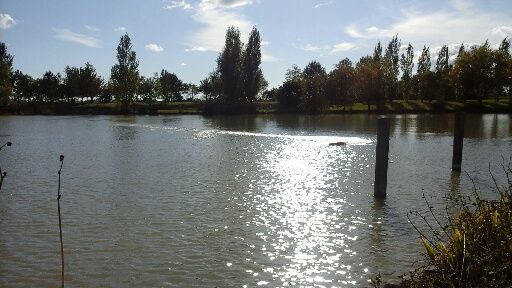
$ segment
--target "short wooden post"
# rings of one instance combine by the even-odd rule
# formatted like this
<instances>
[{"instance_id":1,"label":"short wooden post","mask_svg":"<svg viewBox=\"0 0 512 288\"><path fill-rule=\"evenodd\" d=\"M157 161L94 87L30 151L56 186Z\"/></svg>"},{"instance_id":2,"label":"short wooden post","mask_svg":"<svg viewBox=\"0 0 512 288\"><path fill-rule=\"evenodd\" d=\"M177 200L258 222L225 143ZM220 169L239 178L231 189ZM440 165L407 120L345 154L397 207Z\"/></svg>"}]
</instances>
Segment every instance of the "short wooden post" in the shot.
<instances>
[{"instance_id":1,"label":"short wooden post","mask_svg":"<svg viewBox=\"0 0 512 288\"><path fill-rule=\"evenodd\" d=\"M462 154L463 150L464 126L464 113L458 113L455 115L454 134L453 150L452 163L452 171L459 172L461 171Z\"/></svg>"},{"instance_id":2,"label":"short wooden post","mask_svg":"<svg viewBox=\"0 0 512 288\"><path fill-rule=\"evenodd\" d=\"M376 152L375 180L374 191L374 197L381 198L386 198L387 180L388 161L389 155L389 148L390 126L390 118L383 117L378 119L377 143Z\"/></svg>"}]
</instances>

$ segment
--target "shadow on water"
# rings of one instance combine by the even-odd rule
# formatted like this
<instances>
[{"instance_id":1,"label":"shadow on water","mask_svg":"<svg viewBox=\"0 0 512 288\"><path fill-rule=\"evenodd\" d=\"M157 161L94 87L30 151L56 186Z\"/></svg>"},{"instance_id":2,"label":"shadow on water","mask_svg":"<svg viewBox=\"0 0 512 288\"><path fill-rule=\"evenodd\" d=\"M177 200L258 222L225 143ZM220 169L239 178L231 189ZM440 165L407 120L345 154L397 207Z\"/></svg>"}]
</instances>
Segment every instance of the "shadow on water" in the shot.
<instances>
[{"instance_id":1,"label":"shadow on water","mask_svg":"<svg viewBox=\"0 0 512 288\"><path fill-rule=\"evenodd\" d=\"M446 196L446 212L450 215L454 215L459 210L460 206L460 202L459 202L461 195L460 187L461 185L461 173L457 172L451 172L451 176L448 181L448 184L449 190Z\"/></svg>"},{"instance_id":2,"label":"shadow on water","mask_svg":"<svg viewBox=\"0 0 512 288\"><path fill-rule=\"evenodd\" d=\"M204 124L208 127L215 129L234 131L238 131L259 132L265 127L265 122L264 118L253 115L245 115L241 116L237 115L225 115L221 116L204 117Z\"/></svg>"}]
</instances>

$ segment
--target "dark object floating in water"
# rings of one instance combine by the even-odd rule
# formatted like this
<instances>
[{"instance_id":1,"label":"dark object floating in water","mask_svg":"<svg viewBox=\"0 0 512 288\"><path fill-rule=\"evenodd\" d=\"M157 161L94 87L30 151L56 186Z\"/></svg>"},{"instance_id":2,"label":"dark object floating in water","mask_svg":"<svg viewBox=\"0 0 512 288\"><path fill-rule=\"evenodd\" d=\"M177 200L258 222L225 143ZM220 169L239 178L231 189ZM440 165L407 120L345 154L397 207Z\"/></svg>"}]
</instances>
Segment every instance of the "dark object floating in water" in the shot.
<instances>
[{"instance_id":1,"label":"dark object floating in water","mask_svg":"<svg viewBox=\"0 0 512 288\"><path fill-rule=\"evenodd\" d=\"M346 142L332 142L334 143L330 143L329 146L342 146L346 145Z\"/></svg>"}]
</instances>

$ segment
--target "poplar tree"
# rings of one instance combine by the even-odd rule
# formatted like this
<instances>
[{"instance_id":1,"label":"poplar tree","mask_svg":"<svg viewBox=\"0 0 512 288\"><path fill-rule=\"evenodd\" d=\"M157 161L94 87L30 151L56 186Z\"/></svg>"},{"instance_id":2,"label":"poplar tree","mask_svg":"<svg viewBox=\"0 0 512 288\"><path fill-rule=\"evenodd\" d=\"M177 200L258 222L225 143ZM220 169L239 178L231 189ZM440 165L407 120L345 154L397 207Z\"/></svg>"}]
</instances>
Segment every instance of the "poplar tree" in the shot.
<instances>
[{"instance_id":1,"label":"poplar tree","mask_svg":"<svg viewBox=\"0 0 512 288\"><path fill-rule=\"evenodd\" d=\"M414 65L414 51L413 47L409 42L407 49L401 56L400 63L400 67L402 71L402 93L404 100L408 101L410 93L412 95L412 87L411 82Z\"/></svg>"},{"instance_id":2,"label":"poplar tree","mask_svg":"<svg viewBox=\"0 0 512 288\"><path fill-rule=\"evenodd\" d=\"M374 49L373 60L377 62L380 62L382 58L382 47L380 41L379 41L375 47Z\"/></svg>"},{"instance_id":3,"label":"poplar tree","mask_svg":"<svg viewBox=\"0 0 512 288\"><path fill-rule=\"evenodd\" d=\"M124 112L127 113L136 93L139 80L140 80L138 68L139 64L134 51L132 51L132 45L130 37L125 33L120 39L117 49L117 57L118 63L113 66L111 70L111 86L114 96L122 103Z\"/></svg>"},{"instance_id":4,"label":"poplar tree","mask_svg":"<svg viewBox=\"0 0 512 288\"><path fill-rule=\"evenodd\" d=\"M259 32L254 26L249 37L249 39L242 56L241 75L241 101L250 103L254 101L257 95L260 91L264 80L262 72L260 68L261 60L261 41Z\"/></svg>"},{"instance_id":5,"label":"poplar tree","mask_svg":"<svg viewBox=\"0 0 512 288\"><path fill-rule=\"evenodd\" d=\"M445 45L443 45L438 55L438 57L436 63L436 69L435 67L436 72L441 72L447 70L449 67L449 60L448 47Z\"/></svg>"},{"instance_id":6,"label":"poplar tree","mask_svg":"<svg viewBox=\"0 0 512 288\"><path fill-rule=\"evenodd\" d=\"M397 35L392 38L387 47L385 53L383 61L383 68L385 84L385 90L386 100L390 101L396 98L397 90L397 85L399 70L399 55L400 41Z\"/></svg>"},{"instance_id":7,"label":"poplar tree","mask_svg":"<svg viewBox=\"0 0 512 288\"><path fill-rule=\"evenodd\" d=\"M12 92L11 78L13 71L12 73L13 56L8 53L6 44L0 41L0 105L6 105Z\"/></svg>"},{"instance_id":8,"label":"poplar tree","mask_svg":"<svg viewBox=\"0 0 512 288\"><path fill-rule=\"evenodd\" d=\"M432 82L431 68L430 50L429 47L424 46L421 54L418 60L417 76L418 82L418 98L422 100L422 101L426 99L426 97L432 92L428 84Z\"/></svg>"},{"instance_id":9,"label":"poplar tree","mask_svg":"<svg viewBox=\"0 0 512 288\"><path fill-rule=\"evenodd\" d=\"M227 29L224 47L217 60L217 71L219 75L222 94L222 100L227 103L235 103L240 97L240 89L239 85L240 81L240 68L242 45L240 38L240 31L236 27L232 26Z\"/></svg>"},{"instance_id":10,"label":"poplar tree","mask_svg":"<svg viewBox=\"0 0 512 288\"><path fill-rule=\"evenodd\" d=\"M443 45L439 53L436 61L435 74L436 85L433 86L436 91L437 99L442 101L446 100L447 96L451 95L451 89L449 81L449 72L450 68L449 61L449 53L447 45Z\"/></svg>"},{"instance_id":11,"label":"poplar tree","mask_svg":"<svg viewBox=\"0 0 512 288\"><path fill-rule=\"evenodd\" d=\"M402 71L402 80L407 81L411 79L414 66L414 60L413 62L414 57L414 53L413 46L409 43L406 51L401 56L400 62L400 66Z\"/></svg>"}]
</instances>

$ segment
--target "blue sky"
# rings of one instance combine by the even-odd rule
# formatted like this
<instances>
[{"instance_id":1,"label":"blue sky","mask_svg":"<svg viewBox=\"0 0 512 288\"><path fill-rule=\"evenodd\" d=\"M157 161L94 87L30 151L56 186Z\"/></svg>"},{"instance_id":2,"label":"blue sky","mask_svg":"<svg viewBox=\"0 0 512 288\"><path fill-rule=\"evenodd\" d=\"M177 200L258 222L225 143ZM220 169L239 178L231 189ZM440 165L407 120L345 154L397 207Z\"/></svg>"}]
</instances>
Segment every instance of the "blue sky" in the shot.
<instances>
[{"instance_id":1,"label":"blue sky","mask_svg":"<svg viewBox=\"0 0 512 288\"><path fill-rule=\"evenodd\" d=\"M8 45L9 52L15 56L14 67L34 77L40 77L45 71L62 72L66 65L81 66L89 60L103 77L109 77L111 67L115 62L115 49L122 34L129 33L140 62L140 73L147 76L164 69L177 74L184 81L197 83L215 69L218 53L223 46L225 30L230 24L239 27L244 42L252 26L258 27L263 39L263 71L271 87L277 86L283 81L286 70L294 64L304 67L310 60L317 60L329 71L335 63L346 57L355 62L363 55L371 54L376 41L386 42L397 33L403 45L411 43L417 52L425 45L430 46L434 57L442 44L449 45L451 55L456 53L461 42L472 44L482 43L487 39L496 46L503 38L512 36L512 1L502 0L477 1L461 0L442 1L296 0L151 0L144 1L124 0L107 1L103 0L69 1L3 0L0 4L0 39Z\"/></svg>"}]
</instances>

